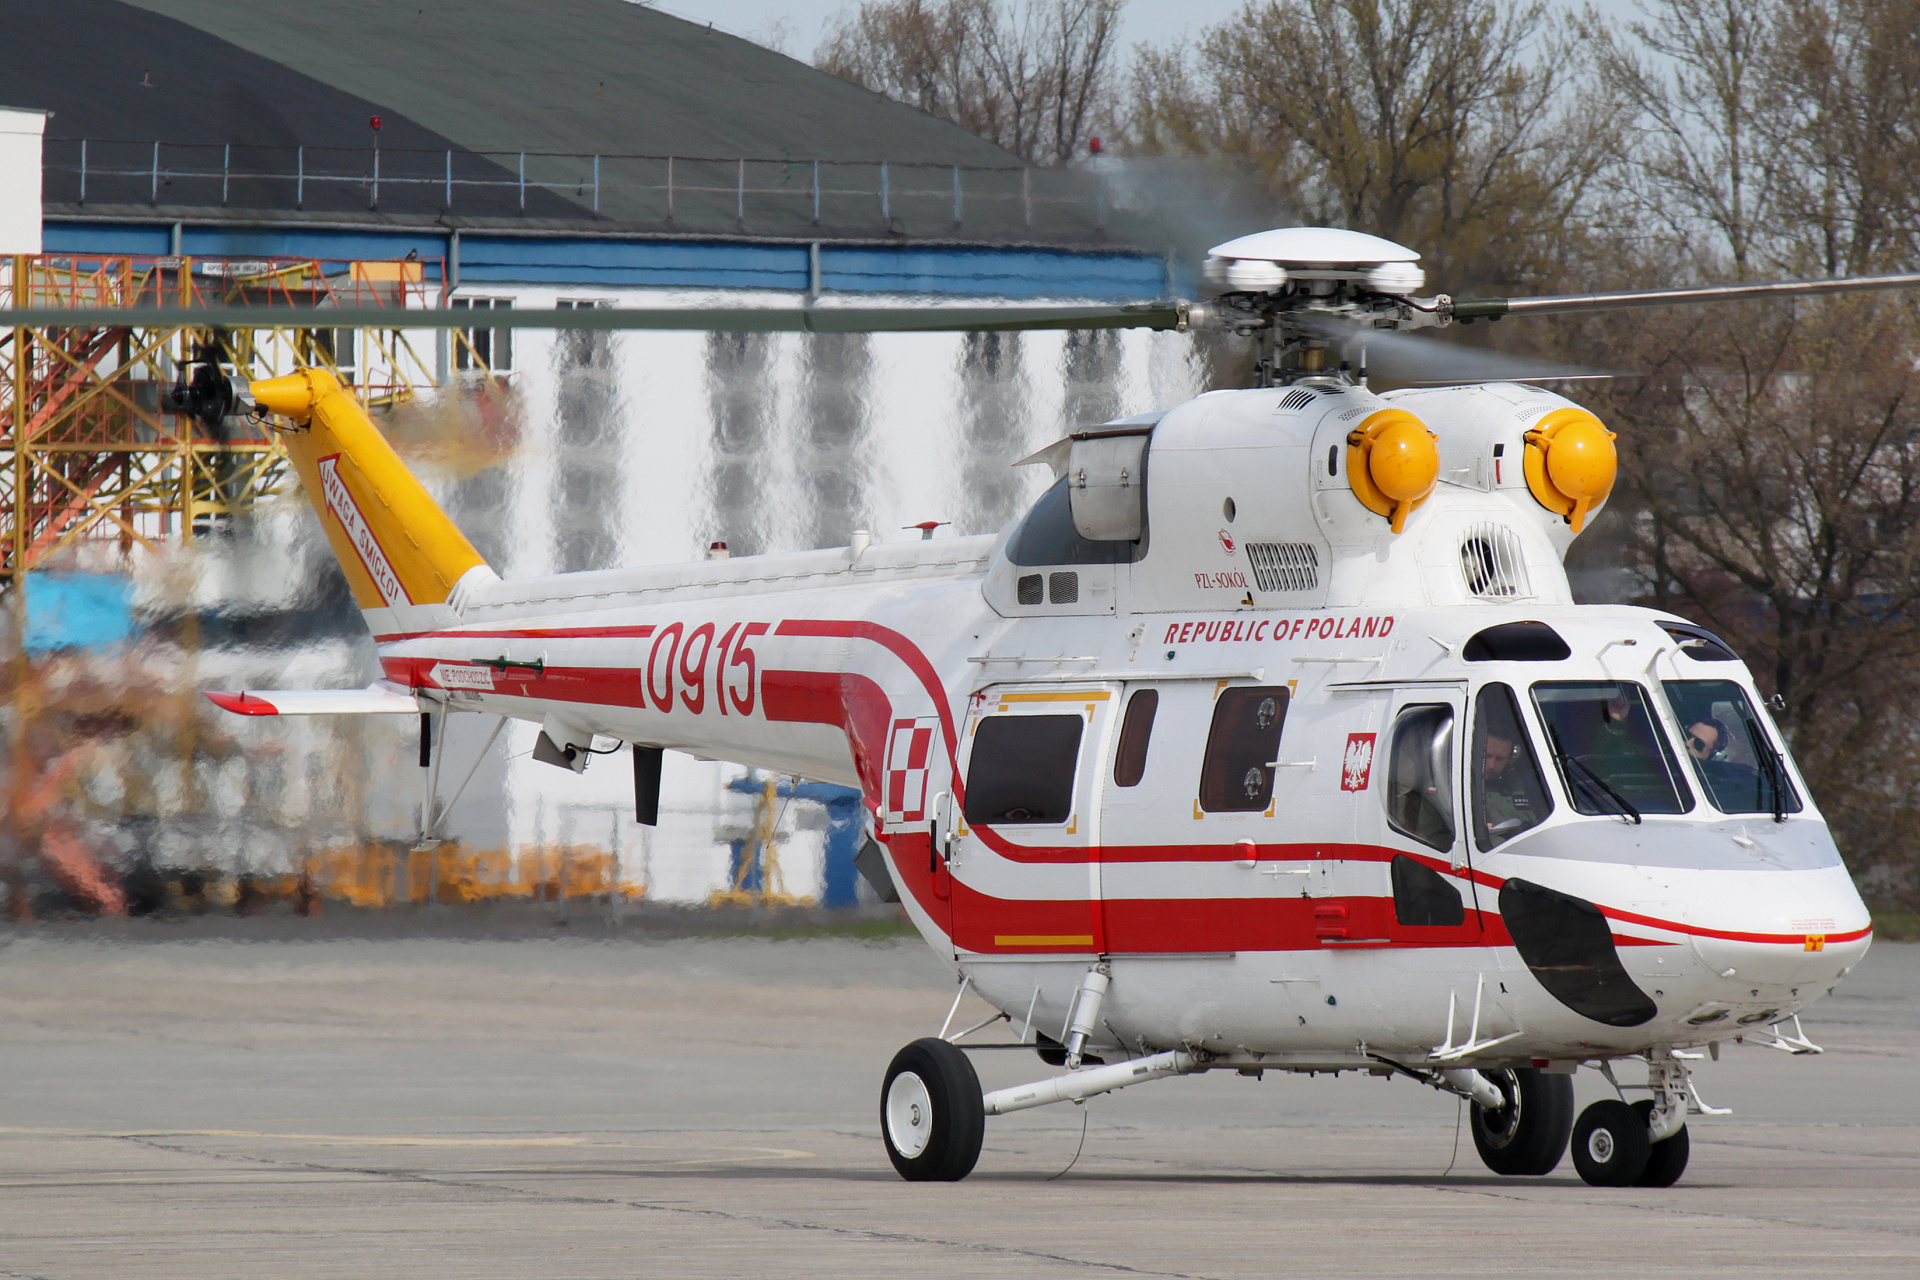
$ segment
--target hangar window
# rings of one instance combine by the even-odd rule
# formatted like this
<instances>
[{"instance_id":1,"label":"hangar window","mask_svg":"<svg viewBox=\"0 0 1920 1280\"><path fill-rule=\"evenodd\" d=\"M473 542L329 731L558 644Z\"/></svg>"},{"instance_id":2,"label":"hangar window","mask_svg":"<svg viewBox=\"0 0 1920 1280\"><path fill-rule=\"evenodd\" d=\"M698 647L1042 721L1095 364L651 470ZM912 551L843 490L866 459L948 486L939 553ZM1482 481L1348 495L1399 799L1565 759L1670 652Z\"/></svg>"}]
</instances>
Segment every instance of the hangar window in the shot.
<instances>
[{"instance_id":1,"label":"hangar window","mask_svg":"<svg viewBox=\"0 0 1920 1280\"><path fill-rule=\"evenodd\" d=\"M968 771L964 816L970 824L1054 824L1067 822L1072 813L1074 775L1084 722L1079 715L1000 715L980 720L975 729Z\"/></svg>"},{"instance_id":2,"label":"hangar window","mask_svg":"<svg viewBox=\"0 0 1920 1280\"><path fill-rule=\"evenodd\" d=\"M510 372L512 368L512 330L508 328L473 328L456 331L454 343L455 366L460 370L483 369L496 373ZM454 298L447 303L451 309L483 311L512 309L513 300L509 298Z\"/></svg>"}]
</instances>

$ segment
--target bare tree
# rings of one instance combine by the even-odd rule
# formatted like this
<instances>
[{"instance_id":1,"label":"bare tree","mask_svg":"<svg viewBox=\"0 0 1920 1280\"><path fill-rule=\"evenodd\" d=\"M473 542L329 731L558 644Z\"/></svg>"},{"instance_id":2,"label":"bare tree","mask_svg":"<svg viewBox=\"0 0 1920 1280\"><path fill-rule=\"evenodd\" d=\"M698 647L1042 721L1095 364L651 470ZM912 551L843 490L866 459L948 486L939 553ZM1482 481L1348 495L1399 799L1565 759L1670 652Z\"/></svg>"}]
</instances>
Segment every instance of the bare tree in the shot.
<instances>
[{"instance_id":1,"label":"bare tree","mask_svg":"<svg viewBox=\"0 0 1920 1280\"><path fill-rule=\"evenodd\" d=\"M1077 156L1109 99L1119 19L1125 0L975 0L866 0L853 14L843 16L814 57L822 69L956 123L1034 164L1060 165Z\"/></svg>"},{"instance_id":2,"label":"bare tree","mask_svg":"<svg viewBox=\"0 0 1920 1280\"><path fill-rule=\"evenodd\" d=\"M1772 215L1778 175L1767 139L1776 130L1764 91L1770 14L1751 0L1658 0L1650 22L1634 22L1623 39L1591 8L1580 21L1581 32L1595 50L1597 78L1619 97L1627 110L1614 137L1619 179L1613 188L1627 206L1630 221L1655 226L1711 273L1725 260L1742 279L1750 272Z\"/></svg>"},{"instance_id":3,"label":"bare tree","mask_svg":"<svg viewBox=\"0 0 1920 1280\"><path fill-rule=\"evenodd\" d=\"M1586 398L1619 432L1623 477L1598 535L1641 580L1638 601L1697 619L1734 644L1774 702L1778 718L1849 862L1885 900L1920 903L1920 870L1911 854L1920 831L1920 736L1913 713L1920 697L1920 452L1920 375L1915 372L1916 327L1910 303L1881 299L1661 317L1612 318L1586 327L1583 338L1628 360L1645 375Z\"/></svg>"},{"instance_id":4,"label":"bare tree","mask_svg":"<svg viewBox=\"0 0 1920 1280\"><path fill-rule=\"evenodd\" d=\"M1239 15L1204 34L1195 49L1142 50L1132 75L1131 143L1143 150L1231 154L1314 221L1350 226L1439 251L1444 265L1472 263L1483 284L1533 275L1532 247L1565 241L1565 224L1602 161L1592 100L1564 93L1571 51L1557 44L1540 0L1251 0Z\"/></svg>"},{"instance_id":5,"label":"bare tree","mask_svg":"<svg viewBox=\"0 0 1920 1280\"><path fill-rule=\"evenodd\" d=\"M1890 269L1911 262L1920 246L1920 205L1914 178L1920 171L1920 51L1914 37L1920 26L1920 3L1915 0L1787 0L1779 8L1769 52L1769 100L1775 111L1774 143L1781 169L1778 203L1782 219L1793 231L1787 262L1795 269L1842 273Z\"/></svg>"}]
</instances>

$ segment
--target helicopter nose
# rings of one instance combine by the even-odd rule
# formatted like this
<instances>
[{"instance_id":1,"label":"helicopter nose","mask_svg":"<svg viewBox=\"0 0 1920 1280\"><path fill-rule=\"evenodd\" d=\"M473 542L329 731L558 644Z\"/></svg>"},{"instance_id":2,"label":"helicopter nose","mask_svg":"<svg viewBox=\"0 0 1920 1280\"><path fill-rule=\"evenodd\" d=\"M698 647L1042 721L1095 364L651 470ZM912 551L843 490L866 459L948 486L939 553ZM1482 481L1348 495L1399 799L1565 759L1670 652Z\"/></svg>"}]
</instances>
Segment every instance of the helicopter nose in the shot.
<instances>
[{"instance_id":1,"label":"helicopter nose","mask_svg":"<svg viewBox=\"0 0 1920 1280\"><path fill-rule=\"evenodd\" d=\"M1718 979L1728 998L1762 998L1783 988L1818 987L1818 991L1845 974L1865 953L1871 941L1871 924L1851 883L1841 871L1837 876L1807 873L1758 878L1778 883L1747 884L1711 906L1696 905L1688 914L1690 949L1701 967Z\"/></svg>"}]
</instances>

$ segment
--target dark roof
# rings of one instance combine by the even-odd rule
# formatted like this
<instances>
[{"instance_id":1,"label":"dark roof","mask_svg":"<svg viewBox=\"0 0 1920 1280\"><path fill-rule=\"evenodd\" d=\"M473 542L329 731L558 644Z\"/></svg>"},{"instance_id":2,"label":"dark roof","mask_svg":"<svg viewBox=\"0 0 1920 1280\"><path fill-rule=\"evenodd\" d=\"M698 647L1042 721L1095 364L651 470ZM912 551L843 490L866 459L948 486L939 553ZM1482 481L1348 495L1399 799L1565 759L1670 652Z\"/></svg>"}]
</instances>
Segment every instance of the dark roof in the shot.
<instances>
[{"instance_id":1,"label":"dark roof","mask_svg":"<svg viewBox=\"0 0 1920 1280\"><path fill-rule=\"evenodd\" d=\"M80 210L79 140L87 139L86 211L94 217L177 211L195 216L453 223L815 236L1095 241L1102 238L1091 192L1079 174L1024 173L1018 158L964 130L747 41L621 0L1 0L9 32L0 59L8 100L51 110L46 197L51 215ZM379 209L371 204L373 114L382 117ZM162 190L154 191L153 142L161 142ZM670 219L665 156L676 158Z\"/></svg>"}]
</instances>

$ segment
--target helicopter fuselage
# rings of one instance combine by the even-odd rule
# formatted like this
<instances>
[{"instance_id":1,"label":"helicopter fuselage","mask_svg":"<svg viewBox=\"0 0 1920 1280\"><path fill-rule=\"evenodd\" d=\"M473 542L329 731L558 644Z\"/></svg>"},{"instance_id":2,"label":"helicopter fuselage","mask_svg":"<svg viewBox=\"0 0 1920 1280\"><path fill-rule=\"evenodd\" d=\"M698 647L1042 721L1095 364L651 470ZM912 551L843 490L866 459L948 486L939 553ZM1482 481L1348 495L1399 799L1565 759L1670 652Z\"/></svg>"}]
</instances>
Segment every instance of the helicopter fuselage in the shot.
<instances>
[{"instance_id":1,"label":"helicopter fuselage","mask_svg":"<svg viewBox=\"0 0 1920 1280\"><path fill-rule=\"evenodd\" d=\"M997 537L943 539L482 584L446 607L369 609L388 681L440 706L533 720L582 766L596 734L860 787L895 890L925 940L1029 1038L1062 1039L1076 989L1092 965L1111 976L1088 1052L1129 1056L1187 1047L1241 1065L1324 1069L1394 1063L1488 1066L1604 1059L1760 1032L1830 991L1868 947L1871 923L1748 670L1708 633L1651 609L1574 605L1561 566L1573 516L1542 508L1524 473L1525 433L1568 403L1532 388L1472 388L1384 397L1335 385L1223 393L1063 442L1049 459L1060 478L1023 521ZM1398 408L1439 429L1440 482L1408 510L1359 479L1361 427Z\"/></svg>"}]
</instances>

